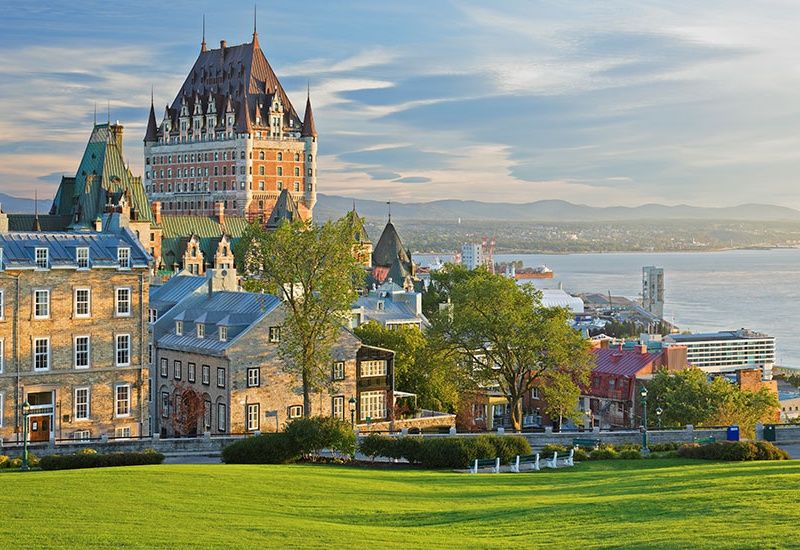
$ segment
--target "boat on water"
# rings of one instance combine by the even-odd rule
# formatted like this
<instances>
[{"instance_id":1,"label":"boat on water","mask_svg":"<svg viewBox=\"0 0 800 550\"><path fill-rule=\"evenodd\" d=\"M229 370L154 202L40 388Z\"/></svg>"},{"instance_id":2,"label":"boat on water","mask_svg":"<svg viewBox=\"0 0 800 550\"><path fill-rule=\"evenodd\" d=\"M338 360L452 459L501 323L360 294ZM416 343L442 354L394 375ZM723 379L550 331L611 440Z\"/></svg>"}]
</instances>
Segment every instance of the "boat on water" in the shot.
<instances>
[{"instance_id":1,"label":"boat on water","mask_svg":"<svg viewBox=\"0 0 800 550\"><path fill-rule=\"evenodd\" d=\"M554 271L545 265L541 265L541 266L522 268L518 270L514 270L514 278L517 280L542 279L552 279L554 276Z\"/></svg>"}]
</instances>

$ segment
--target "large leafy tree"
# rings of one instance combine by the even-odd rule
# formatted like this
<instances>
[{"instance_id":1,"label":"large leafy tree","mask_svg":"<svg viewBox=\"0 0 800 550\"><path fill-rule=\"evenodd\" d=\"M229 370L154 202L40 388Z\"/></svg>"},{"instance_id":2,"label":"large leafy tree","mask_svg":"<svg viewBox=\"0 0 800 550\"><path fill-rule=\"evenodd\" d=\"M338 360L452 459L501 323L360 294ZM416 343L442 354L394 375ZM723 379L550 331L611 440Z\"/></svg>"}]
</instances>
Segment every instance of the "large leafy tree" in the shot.
<instances>
[{"instance_id":1,"label":"large leafy tree","mask_svg":"<svg viewBox=\"0 0 800 550\"><path fill-rule=\"evenodd\" d=\"M490 273L485 268L469 271L460 266L448 266L444 271L436 275L435 282L450 301L449 306L432 316L432 336L463 358L469 372L478 383L498 385L510 402L512 424L515 430L521 430L523 413L523 397L535 386L541 386L545 376L560 371L566 379L585 380L591 368L592 359L587 343L578 332L568 326L569 313L566 309L544 307L541 302L540 293L528 285L518 286L514 280Z\"/></svg>"},{"instance_id":2,"label":"large leafy tree","mask_svg":"<svg viewBox=\"0 0 800 550\"><path fill-rule=\"evenodd\" d=\"M320 225L314 225L302 221L284 222L276 230L267 232L259 224L251 224L237 245L236 252L237 261L244 269L243 287L247 290L271 293L283 299L286 313L278 350L287 370L298 373L301 379L304 399L304 415L311 416L311 394L330 384L331 351L338 332L348 319L351 306L357 297L355 289L362 281L364 272L352 254L352 236L348 225L343 220Z\"/></svg>"},{"instance_id":3,"label":"large leafy tree","mask_svg":"<svg viewBox=\"0 0 800 550\"><path fill-rule=\"evenodd\" d=\"M397 389L417 394L417 405L422 408L455 413L457 409L459 393L465 381L462 377L454 356L441 349L434 347L426 335L417 326L402 326L390 329L372 321L362 325L355 330L356 335L366 344L395 350L395 385Z\"/></svg>"}]
</instances>

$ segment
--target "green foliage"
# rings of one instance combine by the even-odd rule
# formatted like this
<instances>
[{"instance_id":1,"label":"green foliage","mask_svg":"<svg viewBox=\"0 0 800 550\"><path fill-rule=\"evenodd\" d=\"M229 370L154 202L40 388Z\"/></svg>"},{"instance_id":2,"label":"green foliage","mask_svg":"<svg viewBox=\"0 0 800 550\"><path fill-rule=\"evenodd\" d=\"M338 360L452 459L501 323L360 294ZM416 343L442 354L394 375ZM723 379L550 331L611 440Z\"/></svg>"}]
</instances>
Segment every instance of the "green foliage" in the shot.
<instances>
[{"instance_id":1,"label":"green foliage","mask_svg":"<svg viewBox=\"0 0 800 550\"><path fill-rule=\"evenodd\" d=\"M614 459L618 458L618 453L612 448L598 448L600 449L595 449L590 452L589 455L590 460L605 460Z\"/></svg>"},{"instance_id":2,"label":"green foliage","mask_svg":"<svg viewBox=\"0 0 800 550\"><path fill-rule=\"evenodd\" d=\"M675 442L666 442L664 443L659 443L649 444L648 447L651 452L656 452L673 451L678 449L682 444Z\"/></svg>"},{"instance_id":3,"label":"green foliage","mask_svg":"<svg viewBox=\"0 0 800 550\"><path fill-rule=\"evenodd\" d=\"M6 468L10 467L11 459L6 455L0 455L0 469Z\"/></svg>"},{"instance_id":4,"label":"green foliage","mask_svg":"<svg viewBox=\"0 0 800 550\"><path fill-rule=\"evenodd\" d=\"M91 448L85 448L75 452L77 453L74 454L81 455L94 455L98 454L96 450Z\"/></svg>"},{"instance_id":5,"label":"green foliage","mask_svg":"<svg viewBox=\"0 0 800 550\"><path fill-rule=\"evenodd\" d=\"M460 390L464 383L463 377L454 357L435 345L417 326L403 326L390 329L371 321L356 328L354 332L365 344L390 349L396 352L394 365L395 387L416 394L418 407L428 409L453 413L457 411Z\"/></svg>"},{"instance_id":6,"label":"green foliage","mask_svg":"<svg viewBox=\"0 0 800 550\"><path fill-rule=\"evenodd\" d=\"M730 442L726 441L702 445L698 444L684 444L677 451L680 457L687 458L728 461L780 460L786 460L790 457L785 451L768 442L761 441L756 443L746 441Z\"/></svg>"},{"instance_id":7,"label":"green foliage","mask_svg":"<svg viewBox=\"0 0 800 550\"><path fill-rule=\"evenodd\" d=\"M268 232L258 223L251 224L237 244L235 252L238 264L244 266L243 287L250 291L263 291L282 297L286 314L278 351L287 369L300 375L303 389L305 414L311 414L310 393L330 385L330 371L331 351L339 331L348 320L350 308L357 296L355 289L363 284L364 272L352 253L352 235L350 225L344 220L317 225L299 221L282 223L276 230Z\"/></svg>"},{"instance_id":8,"label":"green foliage","mask_svg":"<svg viewBox=\"0 0 800 550\"><path fill-rule=\"evenodd\" d=\"M485 269L467 270L462 266L450 265L433 275L434 281L450 300L451 307L432 315L432 337L462 358L465 368L475 383L497 384L509 400L514 430L522 429L522 397L534 387L542 385L544 375L560 372L564 381L569 380L578 385L587 381L592 359L587 343L578 332L568 326L569 310L562 308L545 308L541 302L541 294L530 285L518 285L511 279L490 273Z\"/></svg>"},{"instance_id":9,"label":"green foliage","mask_svg":"<svg viewBox=\"0 0 800 550\"><path fill-rule=\"evenodd\" d=\"M553 454L557 452L558 454L563 456L567 451L567 447L562 445L554 444L546 444L543 448L541 456L549 458L553 456Z\"/></svg>"},{"instance_id":10,"label":"green foliage","mask_svg":"<svg viewBox=\"0 0 800 550\"><path fill-rule=\"evenodd\" d=\"M293 462L300 458L300 452L292 439L284 432L270 433L246 438L226 446L222 452L222 461L228 464L280 464Z\"/></svg>"},{"instance_id":11,"label":"green foliage","mask_svg":"<svg viewBox=\"0 0 800 550\"><path fill-rule=\"evenodd\" d=\"M287 426L285 432L287 436L293 443L295 449L305 456L316 455L323 449L328 449L342 454L351 456L355 453L356 443L356 437L350 424L338 418L317 416L308 418L301 418L291 421Z\"/></svg>"},{"instance_id":12,"label":"green foliage","mask_svg":"<svg viewBox=\"0 0 800 550\"><path fill-rule=\"evenodd\" d=\"M617 458L622 459L642 459L641 451L636 449L624 449L618 452Z\"/></svg>"},{"instance_id":13,"label":"green foliage","mask_svg":"<svg viewBox=\"0 0 800 550\"><path fill-rule=\"evenodd\" d=\"M742 390L722 378L717 378L710 384L715 396L716 409L710 420L710 424L721 425L739 425L740 433L745 437L754 437L756 423L773 421L780 408L778 396L764 387L755 392Z\"/></svg>"},{"instance_id":14,"label":"green foliage","mask_svg":"<svg viewBox=\"0 0 800 550\"><path fill-rule=\"evenodd\" d=\"M165 458L163 454L151 451L110 453L102 454L96 452L92 453L90 449L84 449L73 454L59 455L49 455L42 457L39 463L42 470L57 470L90 468L160 464Z\"/></svg>"},{"instance_id":15,"label":"green foliage","mask_svg":"<svg viewBox=\"0 0 800 550\"><path fill-rule=\"evenodd\" d=\"M590 460L589 452L581 448L573 448L573 460L576 461L581 461L581 462Z\"/></svg>"},{"instance_id":16,"label":"green foliage","mask_svg":"<svg viewBox=\"0 0 800 550\"><path fill-rule=\"evenodd\" d=\"M531 455L531 448L526 438L519 436L507 436L485 435L473 437L387 437L373 434L364 438L359 447L360 452L371 457L380 456L397 459L404 458L411 463L421 463L423 467L434 469L444 468L459 469L468 467L476 459L500 458L502 464L508 464L518 455Z\"/></svg>"}]
</instances>

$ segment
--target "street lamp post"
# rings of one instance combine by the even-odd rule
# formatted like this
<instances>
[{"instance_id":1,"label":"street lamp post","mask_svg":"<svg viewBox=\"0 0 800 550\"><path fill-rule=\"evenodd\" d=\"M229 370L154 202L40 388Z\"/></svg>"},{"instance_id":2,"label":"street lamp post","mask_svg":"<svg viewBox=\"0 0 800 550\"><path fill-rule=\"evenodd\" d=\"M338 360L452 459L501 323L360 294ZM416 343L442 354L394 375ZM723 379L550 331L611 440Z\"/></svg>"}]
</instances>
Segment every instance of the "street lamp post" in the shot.
<instances>
[{"instance_id":1,"label":"street lamp post","mask_svg":"<svg viewBox=\"0 0 800 550\"><path fill-rule=\"evenodd\" d=\"M30 411L30 405L27 400L22 404L23 422L23 451L22 462L20 468L21 471L28 471L30 468L28 462L28 418Z\"/></svg>"},{"instance_id":2,"label":"street lamp post","mask_svg":"<svg viewBox=\"0 0 800 550\"><path fill-rule=\"evenodd\" d=\"M356 404L357 402L355 397L351 397L349 400L349 406L351 417L351 424L354 428L355 424L355 418Z\"/></svg>"},{"instance_id":3,"label":"street lamp post","mask_svg":"<svg viewBox=\"0 0 800 550\"><path fill-rule=\"evenodd\" d=\"M655 412L656 412L658 424L658 428L661 429L662 427L662 423L661 416L664 410L660 407L658 407Z\"/></svg>"},{"instance_id":4,"label":"street lamp post","mask_svg":"<svg viewBox=\"0 0 800 550\"><path fill-rule=\"evenodd\" d=\"M642 386L640 393L643 410L642 419L642 452L646 454L649 453L648 445L647 422L647 396L648 392L646 387Z\"/></svg>"}]
</instances>

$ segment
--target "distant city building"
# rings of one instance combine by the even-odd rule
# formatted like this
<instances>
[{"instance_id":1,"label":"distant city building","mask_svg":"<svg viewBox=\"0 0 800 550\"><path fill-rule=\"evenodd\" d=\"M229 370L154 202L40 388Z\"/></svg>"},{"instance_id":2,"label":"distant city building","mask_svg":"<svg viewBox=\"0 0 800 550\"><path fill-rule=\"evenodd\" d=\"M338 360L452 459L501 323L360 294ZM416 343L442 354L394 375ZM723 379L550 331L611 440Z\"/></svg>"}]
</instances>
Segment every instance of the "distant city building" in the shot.
<instances>
[{"instance_id":1,"label":"distant city building","mask_svg":"<svg viewBox=\"0 0 800 550\"><path fill-rule=\"evenodd\" d=\"M645 266L643 269L642 286L643 308L648 312L661 319L663 318L664 308L664 272L663 268L652 266Z\"/></svg>"},{"instance_id":2,"label":"distant city building","mask_svg":"<svg viewBox=\"0 0 800 550\"><path fill-rule=\"evenodd\" d=\"M485 265L484 249L482 243L464 243L461 248L461 264L469 270L473 270Z\"/></svg>"},{"instance_id":3,"label":"distant city building","mask_svg":"<svg viewBox=\"0 0 800 550\"><path fill-rule=\"evenodd\" d=\"M207 216L215 213L216 205L221 203L225 214L266 222L273 210L282 191L286 191L298 214L304 220L311 218L316 196L317 134L309 96L302 120L293 106L261 49L254 29L252 42L229 47L223 39L218 49L209 49L203 39L198 57L173 101L166 107L160 125L157 121L152 101L144 140L145 188L151 201L159 201L165 213Z\"/></svg>"},{"instance_id":4,"label":"distant city building","mask_svg":"<svg viewBox=\"0 0 800 550\"><path fill-rule=\"evenodd\" d=\"M775 363L775 337L745 329L734 331L724 331L713 333L681 334L672 334L664 337L664 342L668 344L679 344L688 347L688 358L690 363L708 373L726 373L745 369L760 368L764 380L771 380L773 367Z\"/></svg>"},{"instance_id":5,"label":"distant city building","mask_svg":"<svg viewBox=\"0 0 800 550\"><path fill-rule=\"evenodd\" d=\"M546 307L559 307L569 309L572 314L584 314L584 301L579 297L572 296L562 289L557 288L555 289L540 289L542 297L542 305Z\"/></svg>"}]
</instances>

